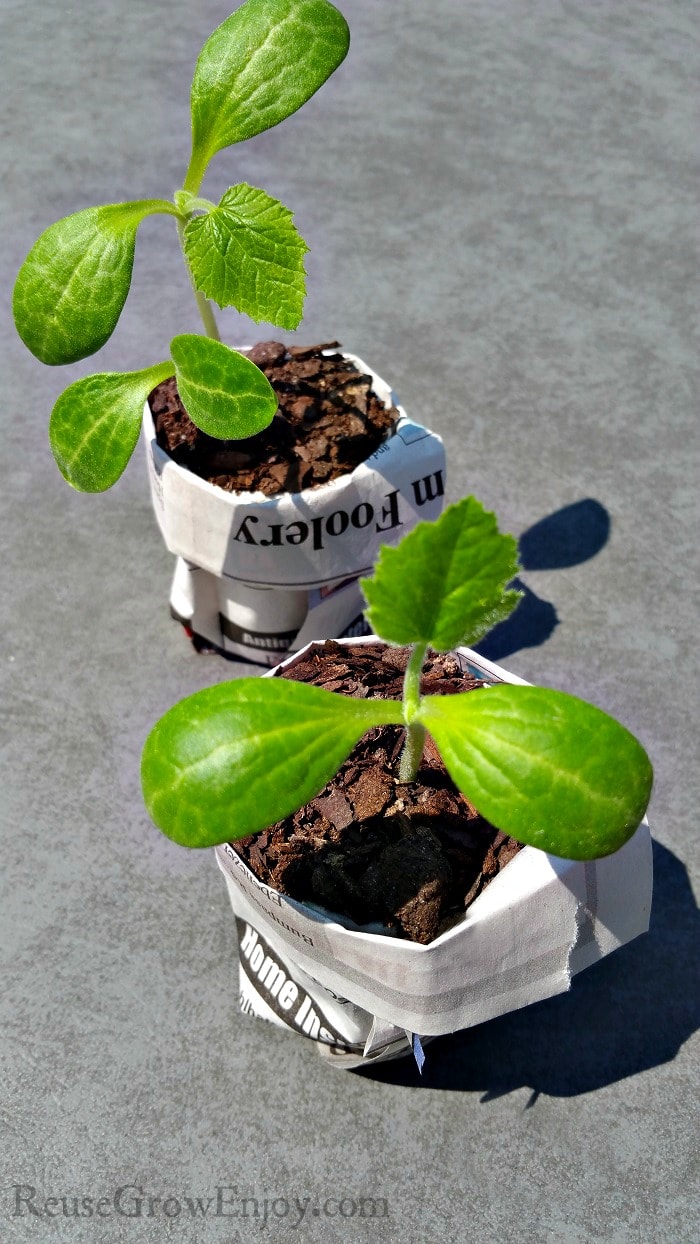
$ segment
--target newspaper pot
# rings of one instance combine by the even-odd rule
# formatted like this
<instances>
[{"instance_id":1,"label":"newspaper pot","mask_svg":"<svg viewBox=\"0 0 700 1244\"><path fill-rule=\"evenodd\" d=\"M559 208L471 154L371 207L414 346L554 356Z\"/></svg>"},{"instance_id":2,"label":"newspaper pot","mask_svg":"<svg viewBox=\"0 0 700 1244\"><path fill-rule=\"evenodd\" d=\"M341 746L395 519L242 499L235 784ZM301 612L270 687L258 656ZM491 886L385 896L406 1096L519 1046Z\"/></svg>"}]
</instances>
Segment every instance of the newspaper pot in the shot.
<instances>
[{"instance_id":1,"label":"newspaper pot","mask_svg":"<svg viewBox=\"0 0 700 1244\"><path fill-rule=\"evenodd\" d=\"M392 433L363 464L326 485L268 498L260 492L228 493L175 463L158 444L148 402L143 417L153 507L167 547L177 558L171 594L171 612L198 638L224 653L274 667L287 652L298 650L310 640L364 632L358 576L370 572L380 546L398 540L420 519L436 519L443 505L445 458L441 439L410 419L386 383L358 357L344 353L344 357L372 379L372 388L387 406L396 405L400 415Z\"/></svg>"},{"instance_id":2,"label":"newspaper pot","mask_svg":"<svg viewBox=\"0 0 700 1244\"><path fill-rule=\"evenodd\" d=\"M615 855L588 862L565 860L526 845L475 899L458 923L426 946L360 927L342 917L283 895L260 882L230 846L216 847L217 861L225 878L238 929L241 1009L314 1040L319 1053L332 1065L351 1068L414 1051L420 1066L423 1039L451 1033L570 989L571 977L648 929L652 881L651 844L647 820ZM487 681L521 684L525 681L469 649L458 650L463 670ZM301 658L301 652L282 663L281 669Z\"/></svg>"}]
</instances>

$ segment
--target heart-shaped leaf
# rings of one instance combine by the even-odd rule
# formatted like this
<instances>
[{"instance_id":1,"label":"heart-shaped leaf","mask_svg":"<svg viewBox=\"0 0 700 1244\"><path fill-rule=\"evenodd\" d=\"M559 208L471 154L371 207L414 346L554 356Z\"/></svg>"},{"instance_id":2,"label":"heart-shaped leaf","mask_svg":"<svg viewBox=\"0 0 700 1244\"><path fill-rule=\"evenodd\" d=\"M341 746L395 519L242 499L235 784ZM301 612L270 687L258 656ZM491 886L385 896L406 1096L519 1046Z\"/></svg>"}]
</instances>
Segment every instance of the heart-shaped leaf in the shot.
<instances>
[{"instance_id":1,"label":"heart-shaped leaf","mask_svg":"<svg viewBox=\"0 0 700 1244\"><path fill-rule=\"evenodd\" d=\"M141 771L145 803L156 825L175 841L189 847L213 846L266 828L313 798L333 776L361 735L374 726L403 720L400 702L361 699L339 696L316 687L281 679L243 679L204 689L175 705L153 728L144 747Z\"/></svg>"},{"instance_id":2,"label":"heart-shaped leaf","mask_svg":"<svg viewBox=\"0 0 700 1244\"><path fill-rule=\"evenodd\" d=\"M195 334L182 334L171 341L171 356L175 365L178 392L190 417L196 425L209 435L222 439L242 439L252 436L269 425L273 418L278 404L277 396L264 373L246 357L221 342Z\"/></svg>"},{"instance_id":3,"label":"heart-shaped leaf","mask_svg":"<svg viewBox=\"0 0 700 1244\"><path fill-rule=\"evenodd\" d=\"M294 226L292 212L261 190L244 183L227 190L216 208L204 215L192 217L184 229L185 253L196 287L221 307L233 306L256 321L263 320L289 330L296 329L302 317L305 288L304 256L308 248Z\"/></svg>"},{"instance_id":4,"label":"heart-shaped leaf","mask_svg":"<svg viewBox=\"0 0 700 1244\"><path fill-rule=\"evenodd\" d=\"M198 59L191 92L192 132L192 156L184 188L197 192L208 161L218 150L271 128L301 107L320 87L346 56L350 35L344 18L327 0L246 0L207 40Z\"/></svg>"},{"instance_id":5,"label":"heart-shaped leaf","mask_svg":"<svg viewBox=\"0 0 700 1244\"><path fill-rule=\"evenodd\" d=\"M596 858L617 851L635 830L645 812L651 788L652 772L650 761L638 741L621 725L599 709L568 694L535 687L500 685L462 695L423 698L417 716L434 738L453 781L488 820L515 839L561 857L575 859Z\"/></svg>"},{"instance_id":6,"label":"heart-shaped leaf","mask_svg":"<svg viewBox=\"0 0 700 1244\"><path fill-rule=\"evenodd\" d=\"M369 607L366 616L373 631L387 641L399 645L421 643L443 652L463 644L471 645L511 613L520 598L520 592L504 589L517 573L517 542L512 536L499 533L495 517L474 498L469 497L447 508L436 522L421 522L396 547L382 546L373 576L360 582Z\"/></svg>"},{"instance_id":7,"label":"heart-shaped leaf","mask_svg":"<svg viewBox=\"0 0 700 1244\"><path fill-rule=\"evenodd\" d=\"M177 214L174 205L165 201L151 200L89 208L62 219L45 230L30 251L17 277L13 297L13 312L18 333L31 352L44 363L54 365L71 363L94 353L108 340L118 321L130 287L137 229L144 217L159 212Z\"/></svg>"},{"instance_id":8,"label":"heart-shaped leaf","mask_svg":"<svg viewBox=\"0 0 700 1244\"><path fill-rule=\"evenodd\" d=\"M49 428L50 445L57 464L65 479L77 490L88 492L102 492L112 486L122 474L132 454L139 436L144 403L155 386L173 374L172 362L167 361L147 369L129 373L101 373L76 381L63 392L53 408Z\"/></svg>"}]
</instances>

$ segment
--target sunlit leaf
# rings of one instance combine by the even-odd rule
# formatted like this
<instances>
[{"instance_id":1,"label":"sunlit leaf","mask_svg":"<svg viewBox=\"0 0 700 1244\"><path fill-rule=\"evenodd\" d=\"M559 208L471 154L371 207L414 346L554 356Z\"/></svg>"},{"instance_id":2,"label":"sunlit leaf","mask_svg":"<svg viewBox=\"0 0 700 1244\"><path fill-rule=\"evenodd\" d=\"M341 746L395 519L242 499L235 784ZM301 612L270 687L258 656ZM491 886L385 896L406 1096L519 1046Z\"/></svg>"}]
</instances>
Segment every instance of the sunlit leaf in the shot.
<instances>
[{"instance_id":1,"label":"sunlit leaf","mask_svg":"<svg viewBox=\"0 0 700 1244\"><path fill-rule=\"evenodd\" d=\"M171 341L171 356L175 365L178 392L190 417L197 426L210 435L222 439L242 439L253 435L269 425L277 408L278 400L266 376L247 358L221 342L195 334L182 334Z\"/></svg>"},{"instance_id":2,"label":"sunlit leaf","mask_svg":"<svg viewBox=\"0 0 700 1244\"><path fill-rule=\"evenodd\" d=\"M110 488L122 474L134 450L139 434L145 400L154 387L173 373L172 363L168 361L137 372L96 374L74 382L61 395L53 408L49 428L50 445L58 466L65 479L79 491L100 492Z\"/></svg>"},{"instance_id":3,"label":"sunlit leaf","mask_svg":"<svg viewBox=\"0 0 700 1244\"><path fill-rule=\"evenodd\" d=\"M304 256L308 248L294 226L292 212L261 190L242 184L226 190L217 208L207 214L193 217L184 229L185 253L196 287L221 307L233 306L256 321L266 321L286 329L296 329L302 317L305 288Z\"/></svg>"},{"instance_id":4,"label":"sunlit leaf","mask_svg":"<svg viewBox=\"0 0 700 1244\"><path fill-rule=\"evenodd\" d=\"M174 205L165 201L151 200L89 208L62 219L45 230L30 251L17 277L13 297L13 312L18 333L31 352L44 363L53 365L71 363L94 353L108 340L118 321L130 287L137 229L144 217L158 212L177 213Z\"/></svg>"},{"instance_id":5,"label":"sunlit leaf","mask_svg":"<svg viewBox=\"0 0 700 1244\"><path fill-rule=\"evenodd\" d=\"M350 35L344 17L326 0L247 0L208 38L199 57L194 75L191 98L193 148L185 188L197 191L207 164L216 151L273 127L302 106L314 94L346 56Z\"/></svg>"},{"instance_id":6,"label":"sunlit leaf","mask_svg":"<svg viewBox=\"0 0 700 1244\"><path fill-rule=\"evenodd\" d=\"M432 735L453 781L488 820L517 840L565 858L582 859L599 857L618 850L636 829L644 813L651 789L652 773L650 762L640 743L620 724L597 708L571 695L546 689L503 684L457 696L425 697L417 716Z\"/></svg>"},{"instance_id":7,"label":"sunlit leaf","mask_svg":"<svg viewBox=\"0 0 700 1244\"><path fill-rule=\"evenodd\" d=\"M517 543L512 536L499 533L495 517L474 498L469 497L446 509L437 521L419 523L396 547L382 546L373 576L360 582L368 603L367 620L375 633L393 644L426 643L437 651L446 651L463 644L472 645L497 623L508 617L520 598L520 592L504 590L517 573Z\"/></svg>"},{"instance_id":8,"label":"sunlit leaf","mask_svg":"<svg viewBox=\"0 0 700 1244\"><path fill-rule=\"evenodd\" d=\"M338 769L362 734L379 724L401 721L401 703L339 696L316 687L281 679L243 679L204 689L180 702L161 718L148 737L142 756L142 783L146 805L156 825L178 843L192 847L212 846L260 830L289 814L318 794Z\"/></svg>"}]
</instances>

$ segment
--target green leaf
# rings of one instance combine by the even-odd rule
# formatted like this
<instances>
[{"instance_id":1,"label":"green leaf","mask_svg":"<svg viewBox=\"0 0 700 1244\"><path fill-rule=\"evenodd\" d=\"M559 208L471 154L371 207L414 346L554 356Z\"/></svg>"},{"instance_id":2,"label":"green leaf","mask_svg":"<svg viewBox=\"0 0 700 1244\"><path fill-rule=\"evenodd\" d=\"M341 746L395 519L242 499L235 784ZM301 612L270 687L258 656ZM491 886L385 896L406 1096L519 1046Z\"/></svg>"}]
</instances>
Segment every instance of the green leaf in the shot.
<instances>
[{"instance_id":1,"label":"green leaf","mask_svg":"<svg viewBox=\"0 0 700 1244\"><path fill-rule=\"evenodd\" d=\"M46 230L31 249L17 277L13 297L13 312L18 333L31 352L44 363L54 365L71 363L94 353L107 341L116 326L130 287L137 229L144 217L154 213L178 214L174 205L165 201L151 200L89 208L60 220Z\"/></svg>"},{"instance_id":2,"label":"green leaf","mask_svg":"<svg viewBox=\"0 0 700 1244\"><path fill-rule=\"evenodd\" d=\"M171 356L175 365L178 391L186 410L195 424L209 435L222 439L242 439L252 436L270 424L278 405L277 397L266 376L250 360L221 342L195 334L182 334L171 341Z\"/></svg>"},{"instance_id":3,"label":"green leaf","mask_svg":"<svg viewBox=\"0 0 700 1244\"><path fill-rule=\"evenodd\" d=\"M50 419L49 434L51 448L62 475L75 489L87 492L101 492L112 486L122 474L133 452L138 439L145 400L154 387L173 373L172 363L168 361L140 371L128 373L102 373L79 380L68 387L57 400Z\"/></svg>"},{"instance_id":4,"label":"green leaf","mask_svg":"<svg viewBox=\"0 0 700 1244\"><path fill-rule=\"evenodd\" d=\"M141 772L145 803L156 825L179 844L192 847L212 846L266 828L312 799L334 775L361 735L376 725L402 721L399 701L363 700L340 696L316 687L280 679L242 679L201 690L173 707L153 728L143 749Z\"/></svg>"},{"instance_id":5,"label":"green leaf","mask_svg":"<svg viewBox=\"0 0 700 1244\"><path fill-rule=\"evenodd\" d=\"M517 542L512 536L499 533L495 517L474 498L469 497L447 508L436 522L421 522L396 547L382 546L373 577L360 582L369 607L366 615L373 632L389 642L400 645L424 643L438 651L447 651L461 644L472 645L497 623L508 617L520 598L520 593L504 589L517 573Z\"/></svg>"},{"instance_id":6,"label":"green leaf","mask_svg":"<svg viewBox=\"0 0 700 1244\"><path fill-rule=\"evenodd\" d=\"M462 695L423 698L417 716L434 738L453 781L488 820L519 841L567 859L594 859L618 850L636 829L647 807L653 774L649 760L639 742L621 725L599 709L565 693L531 687L500 685Z\"/></svg>"},{"instance_id":7,"label":"green leaf","mask_svg":"<svg viewBox=\"0 0 700 1244\"><path fill-rule=\"evenodd\" d=\"M297 110L316 92L345 57L350 42L346 19L326 0L247 0L209 37L200 54L195 71L191 95L192 129L192 155L184 188L197 192L208 161L218 150L269 129Z\"/></svg>"},{"instance_id":8,"label":"green leaf","mask_svg":"<svg viewBox=\"0 0 700 1244\"><path fill-rule=\"evenodd\" d=\"M294 226L292 212L262 191L244 183L226 190L217 208L205 215L193 216L184 229L185 253L196 287L221 307L233 306L256 321L264 320L285 329L296 329L302 317L305 292L305 272L303 260L308 247Z\"/></svg>"}]
</instances>

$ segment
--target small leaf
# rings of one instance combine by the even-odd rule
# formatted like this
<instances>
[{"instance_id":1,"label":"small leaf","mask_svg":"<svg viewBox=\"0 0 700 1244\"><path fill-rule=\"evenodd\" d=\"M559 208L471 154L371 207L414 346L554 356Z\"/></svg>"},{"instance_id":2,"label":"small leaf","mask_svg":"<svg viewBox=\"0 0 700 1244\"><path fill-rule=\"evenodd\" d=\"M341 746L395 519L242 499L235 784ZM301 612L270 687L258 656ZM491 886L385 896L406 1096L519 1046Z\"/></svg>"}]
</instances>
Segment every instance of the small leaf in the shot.
<instances>
[{"instance_id":1,"label":"small leaf","mask_svg":"<svg viewBox=\"0 0 700 1244\"><path fill-rule=\"evenodd\" d=\"M75 362L97 351L110 337L118 321L130 287L137 228L145 216L160 212L177 214L173 204L160 200L135 202L89 208L62 219L43 232L29 253L17 277L13 297L13 312L18 333L31 352L44 363L54 365Z\"/></svg>"},{"instance_id":2,"label":"small leaf","mask_svg":"<svg viewBox=\"0 0 700 1244\"><path fill-rule=\"evenodd\" d=\"M350 42L346 19L326 0L247 0L209 37L200 54L195 71L191 95L193 153L184 188L197 192L208 161L217 151L273 127L302 106L316 92L345 57Z\"/></svg>"},{"instance_id":3,"label":"small leaf","mask_svg":"<svg viewBox=\"0 0 700 1244\"><path fill-rule=\"evenodd\" d=\"M499 533L495 517L474 498L469 497L447 508L437 521L419 523L396 547L382 546L373 577L360 582L369 606L366 617L373 631L388 642L401 645L425 642L436 651L447 651L461 644L471 645L511 613L520 598L520 593L504 589L517 573L517 543L512 536Z\"/></svg>"},{"instance_id":4,"label":"small leaf","mask_svg":"<svg viewBox=\"0 0 700 1244\"><path fill-rule=\"evenodd\" d=\"M519 841L564 858L593 859L619 850L636 829L647 807L653 775L649 759L638 741L621 725L599 709L566 693L531 687L500 685L462 695L423 698L417 716L434 738L453 781L486 819Z\"/></svg>"},{"instance_id":5,"label":"small leaf","mask_svg":"<svg viewBox=\"0 0 700 1244\"><path fill-rule=\"evenodd\" d=\"M168 361L143 370L129 373L105 373L89 376L70 385L57 400L50 419L49 436L52 451L63 477L77 490L88 492L101 492L112 486L122 474L134 450L139 434L145 400L155 386L172 375L172 363Z\"/></svg>"},{"instance_id":6,"label":"small leaf","mask_svg":"<svg viewBox=\"0 0 700 1244\"><path fill-rule=\"evenodd\" d=\"M285 329L296 329L302 317L305 291L305 272L303 260L308 247L293 225L293 215L287 208L261 190L242 184L226 190L218 207L205 215L192 217L184 229L185 253L196 287L221 307L233 306L256 321L264 320Z\"/></svg>"},{"instance_id":7,"label":"small leaf","mask_svg":"<svg viewBox=\"0 0 700 1244\"><path fill-rule=\"evenodd\" d=\"M192 847L212 846L266 828L313 798L333 776L361 735L376 725L402 721L399 701L363 700L337 695L316 687L280 679L243 679L203 689L174 706L153 728L144 747L141 770L145 803L156 825L179 844Z\"/></svg>"},{"instance_id":8,"label":"small leaf","mask_svg":"<svg viewBox=\"0 0 700 1244\"><path fill-rule=\"evenodd\" d=\"M278 399L266 376L247 358L221 342L195 334L182 334L171 341L171 356L175 365L178 392L192 421L207 434L220 439L242 439L252 436L269 425L277 409Z\"/></svg>"}]
</instances>

